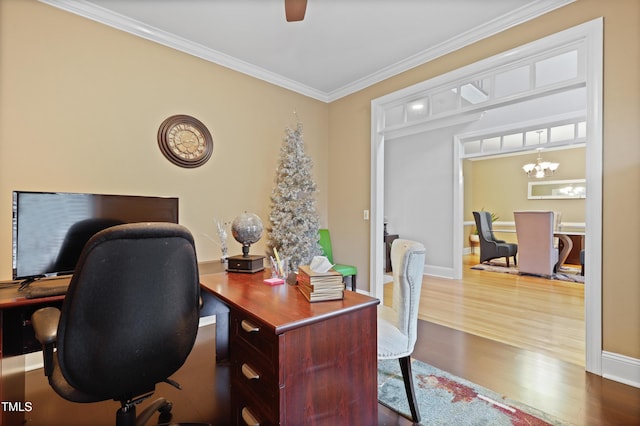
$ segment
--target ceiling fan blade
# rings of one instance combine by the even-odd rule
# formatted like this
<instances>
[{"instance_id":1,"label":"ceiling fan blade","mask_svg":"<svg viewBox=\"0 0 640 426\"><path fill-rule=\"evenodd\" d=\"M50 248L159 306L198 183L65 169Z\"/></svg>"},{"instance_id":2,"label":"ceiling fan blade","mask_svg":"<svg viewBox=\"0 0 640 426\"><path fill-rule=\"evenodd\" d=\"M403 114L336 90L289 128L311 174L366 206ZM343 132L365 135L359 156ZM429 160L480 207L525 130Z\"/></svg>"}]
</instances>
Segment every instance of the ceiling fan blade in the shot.
<instances>
[{"instance_id":1,"label":"ceiling fan blade","mask_svg":"<svg viewBox=\"0 0 640 426\"><path fill-rule=\"evenodd\" d=\"M285 10L287 23L288 22L302 21L304 18L306 10L307 0L285 0Z\"/></svg>"}]
</instances>

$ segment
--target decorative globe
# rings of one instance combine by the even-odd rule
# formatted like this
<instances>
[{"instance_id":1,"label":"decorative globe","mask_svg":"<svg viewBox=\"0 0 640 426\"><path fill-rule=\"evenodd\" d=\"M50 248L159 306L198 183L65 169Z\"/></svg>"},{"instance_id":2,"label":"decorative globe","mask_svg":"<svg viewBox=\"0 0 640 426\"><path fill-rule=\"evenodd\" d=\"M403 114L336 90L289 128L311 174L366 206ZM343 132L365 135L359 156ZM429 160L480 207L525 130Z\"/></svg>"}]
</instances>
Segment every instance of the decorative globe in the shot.
<instances>
[{"instance_id":1,"label":"decorative globe","mask_svg":"<svg viewBox=\"0 0 640 426\"><path fill-rule=\"evenodd\" d=\"M242 244L242 248L243 256L247 257L249 254L249 249L250 245L256 242L261 238L263 231L263 225L261 220L256 214L245 212L234 219L231 226L233 236L238 242Z\"/></svg>"}]
</instances>

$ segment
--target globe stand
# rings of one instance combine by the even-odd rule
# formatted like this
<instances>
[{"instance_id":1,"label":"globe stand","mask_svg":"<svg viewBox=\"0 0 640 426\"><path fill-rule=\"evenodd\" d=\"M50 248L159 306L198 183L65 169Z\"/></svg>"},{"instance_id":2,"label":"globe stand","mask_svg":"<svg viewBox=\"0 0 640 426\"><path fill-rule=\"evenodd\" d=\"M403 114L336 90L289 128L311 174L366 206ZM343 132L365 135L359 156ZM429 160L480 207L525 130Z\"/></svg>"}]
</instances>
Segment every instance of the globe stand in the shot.
<instances>
[{"instance_id":1,"label":"globe stand","mask_svg":"<svg viewBox=\"0 0 640 426\"><path fill-rule=\"evenodd\" d=\"M265 256L258 255L254 255L244 254L244 246L242 255L230 256L228 260L227 272L254 273L259 272L264 270L264 260Z\"/></svg>"},{"instance_id":2,"label":"globe stand","mask_svg":"<svg viewBox=\"0 0 640 426\"><path fill-rule=\"evenodd\" d=\"M264 260L265 256L255 255L249 255L250 244L243 244L242 249L242 255L232 256L228 258L227 272L253 273L259 272L264 270Z\"/></svg>"}]
</instances>

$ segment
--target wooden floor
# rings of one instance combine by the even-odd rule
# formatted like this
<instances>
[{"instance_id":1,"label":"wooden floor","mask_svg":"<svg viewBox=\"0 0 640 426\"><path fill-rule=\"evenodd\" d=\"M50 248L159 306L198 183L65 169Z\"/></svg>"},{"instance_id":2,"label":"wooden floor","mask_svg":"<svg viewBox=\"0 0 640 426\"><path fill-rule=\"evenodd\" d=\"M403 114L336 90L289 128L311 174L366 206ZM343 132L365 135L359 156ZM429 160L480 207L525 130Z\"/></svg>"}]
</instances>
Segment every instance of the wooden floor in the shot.
<instances>
[{"instance_id":1,"label":"wooden floor","mask_svg":"<svg viewBox=\"0 0 640 426\"><path fill-rule=\"evenodd\" d=\"M469 255L464 258L462 281L426 276L423 282L419 317L424 320L539 353L583 366L585 362L584 284L553 280L538 277L474 270L469 267L479 263L478 255Z\"/></svg>"},{"instance_id":2,"label":"wooden floor","mask_svg":"<svg viewBox=\"0 0 640 426\"><path fill-rule=\"evenodd\" d=\"M504 344L421 320L418 326L418 340L413 357L577 425L593 426L612 425L628 426L640 424L640 390L587 373L581 367L531 351ZM208 422L214 425L229 425L229 366L215 364L215 326L207 326L200 329L196 345L186 364L173 376L183 387L182 392L164 384L158 385L155 396L167 396L174 404L174 421ZM49 387L40 368L26 373L26 400L32 402L33 410L25 415L27 425L56 426L112 425L118 404L112 401L90 404L76 404L61 399ZM412 425L410 421L379 405L379 425ZM425 419L430 413L422 413Z\"/></svg>"},{"instance_id":3,"label":"wooden floor","mask_svg":"<svg viewBox=\"0 0 640 426\"><path fill-rule=\"evenodd\" d=\"M596 426L611 425L640 425L640 389L608 380L584 371L583 367L553 358L535 351L515 347L425 321L419 321L417 342L414 357L439 368L545 412L576 425ZM408 425L412 423L403 420L387 424Z\"/></svg>"},{"instance_id":4,"label":"wooden floor","mask_svg":"<svg viewBox=\"0 0 640 426\"><path fill-rule=\"evenodd\" d=\"M215 362L215 325L200 327L194 348L182 368L171 377L182 386L183 390L178 390L167 384L159 384L154 395L139 406L138 413L158 397L164 397L173 402L173 421L190 422L208 422L214 425L229 425L229 369L227 365L217 366ZM49 386L41 368L27 372L25 377L26 400L32 403L33 410L25 414L26 425L41 426L98 426L115 424L115 414L120 404L112 401L84 404L73 403L60 398ZM148 424L152 426L158 417L156 416Z\"/></svg>"},{"instance_id":5,"label":"wooden floor","mask_svg":"<svg viewBox=\"0 0 640 426\"><path fill-rule=\"evenodd\" d=\"M585 372L576 355L566 355L569 360L560 359L558 354L567 350L550 349L546 343L563 339L538 332L532 342L525 342L515 331L505 332L505 323L517 322L517 327L534 327L526 323L552 323L554 330L546 334L567 335L565 321L572 326L580 317L568 321L572 314L563 315L548 313L545 307L571 296L566 296L564 286L552 283L546 290L554 295L536 295L536 281L523 280L510 283L516 294L488 298L484 295L489 287L495 291L506 292L507 283L502 281L503 277L490 277L485 273L474 271L471 276L465 273L465 283L449 283L448 291L443 291L444 281L426 278L420 315L425 319L419 321L415 358L577 425L640 425L640 389L614 382ZM156 395L169 397L174 403L174 421L205 421L215 425L229 425L229 373L227 365L215 365L215 325L200 328L195 348L186 363L173 377L183 386L182 392L164 384L158 386ZM26 373L26 400L32 402L33 410L25 415L26 425L112 425L117 404L113 401L91 404L76 404L64 401L49 388L41 369ZM411 425L410 421L379 405L379 425ZM491 306L479 319L482 303ZM531 319L538 309L543 311L539 319ZM564 306L565 310L578 311L583 309ZM505 306L512 300L518 301L519 305ZM477 272L479 280L469 279ZM494 339L482 337L483 332ZM469 332L459 331L467 327ZM545 342L538 346L535 341ZM426 419L429 413L422 413Z\"/></svg>"},{"instance_id":6,"label":"wooden floor","mask_svg":"<svg viewBox=\"0 0 640 426\"><path fill-rule=\"evenodd\" d=\"M577 425L640 425L640 389L614 382L584 371L584 285L528 276L520 276L469 269L480 261L477 255L469 255L464 258L463 280L454 280L424 276L419 314L418 338L413 356L420 360ZM385 424L410 425L410 421L397 417ZM385 286L385 303L389 303L391 288Z\"/></svg>"}]
</instances>

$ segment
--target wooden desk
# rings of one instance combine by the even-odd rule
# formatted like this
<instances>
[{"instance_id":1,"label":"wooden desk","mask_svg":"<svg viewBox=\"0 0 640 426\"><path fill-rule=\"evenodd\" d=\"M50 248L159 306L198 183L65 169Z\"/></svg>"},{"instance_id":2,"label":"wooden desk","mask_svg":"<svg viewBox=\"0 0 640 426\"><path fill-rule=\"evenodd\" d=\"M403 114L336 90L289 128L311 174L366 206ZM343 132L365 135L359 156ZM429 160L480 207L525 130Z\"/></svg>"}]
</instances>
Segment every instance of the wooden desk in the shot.
<instances>
[{"instance_id":1,"label":"wooden desk","mask_svg":"<svg viewBox=\"0 0 640 426\"><path fill-rule=\"evenodd\" d=\"M32 330L29 325L30 313L41 307L48 306L60 306L65 296L57 296L34 299L26 299L23 294L18 292L18 283L2 282L0 288L0 401L13 403L13 410L2 410L0 417L0 425L7 425L22 424L25 412L19 411L25 407L25 393L24 358L18 355L23 352L18 346L31 339ZM56 286L70 282L70 277L43 280L30 284L38 287Z\"/></svg>"},{"instance_id":2,"label":"wooden desk","mask_svg":"<svg viewBox=\"0 0 640 426\"><path fill-rule=\"evenodd\" d=\"M343 424L377 425L377 321L376 310L379 300L346 290L344 300L313 303L309 303L295 287L285 284L273 287L263 284L262 280L269 275L265 272L255 274L219 273L200 276L203 289L210 292L229 308L229 320L216 321L217 328L228 326L230 340L228 358L231 365L231 399L232 423L237 424L249 424L256 419L262 425Z\"/></svg>"}]
</instances>

